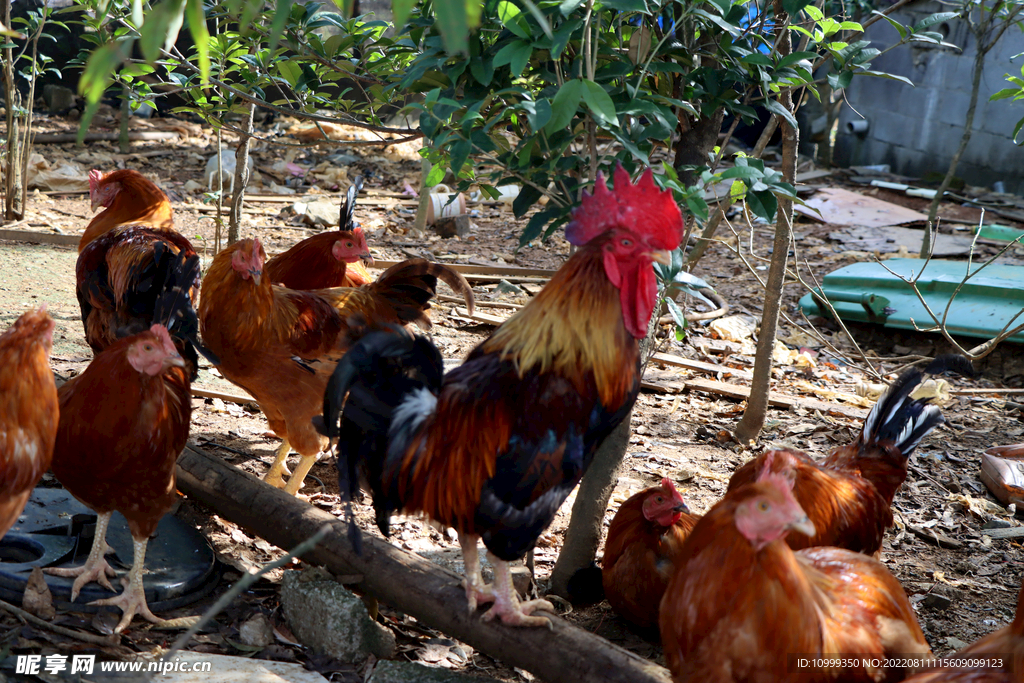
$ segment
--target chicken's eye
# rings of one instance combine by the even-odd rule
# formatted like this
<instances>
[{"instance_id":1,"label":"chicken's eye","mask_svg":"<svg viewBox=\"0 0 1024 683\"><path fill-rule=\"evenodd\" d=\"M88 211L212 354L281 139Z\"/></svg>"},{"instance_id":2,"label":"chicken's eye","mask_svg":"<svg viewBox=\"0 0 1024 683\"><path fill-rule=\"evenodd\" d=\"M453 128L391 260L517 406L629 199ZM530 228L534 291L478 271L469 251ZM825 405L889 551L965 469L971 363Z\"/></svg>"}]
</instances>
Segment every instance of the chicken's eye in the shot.
<instances>
[{"instance_id":1,"label":"chicken's eye","mask_svg":"<svg viewBox=\"0 0 1024 683\"><path fill-rule=\"evenodd\" d=\"M655 502L660 505L661 504L664 502L664 498L662 496L658 496L655 498Z\"/></svg>"},{"instance_id":2,"label":"chicken's eye","mask_svg":"<svg viewBox=\"0 0 1024 683\"><path fill-rule=\"evenodd\" d=\"M144 351L149 352L150 352L154 349L153 348L151 344L145 344L143 348L144 348Z\"/></svg>"},{"instance_id":3,"label":"chicken's eye","mask_svg":"<svg viewBox=\"0 0 1024 683\"><path fill-rule=\"evenodd\" d=\"M758 509L763 512L767 512L769 510L770 506L768 502L764 501L760 501L758 504Z\"/></svg>"},{"instance_id":4,"label":"chicken's eye","mask_svg":"<svg viewBox=\"0 0 1024 683\"><path fill-rule=\"evenodd\" d=\"M623 238L620 242L620 244L624 247L631 247L633 244L632 240L631 240L627 238Z\"/></svg>"},{"instance_id":5,"label":"chicken's eye","mask_svg":"<svg viewBox=\"0 0 1024 683\"><path fill-rule=\"evenodd\" d=\"M346 245L344 245L348 248L353 248L353 246L354 246L352 242L346 242Z\"/></svg>"}]
</instances>

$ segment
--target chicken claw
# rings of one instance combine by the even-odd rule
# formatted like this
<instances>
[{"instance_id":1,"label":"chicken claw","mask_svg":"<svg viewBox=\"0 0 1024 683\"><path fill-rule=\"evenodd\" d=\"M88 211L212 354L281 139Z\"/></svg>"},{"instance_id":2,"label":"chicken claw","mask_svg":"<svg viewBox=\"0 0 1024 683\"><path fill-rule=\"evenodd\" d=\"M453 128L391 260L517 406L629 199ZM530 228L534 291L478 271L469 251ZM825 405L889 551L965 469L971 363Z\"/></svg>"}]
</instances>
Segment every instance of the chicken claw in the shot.
<instances>
[{"instance_id":1,"label":"chicken claw","mask_svg":"<svg viewBox=\"0 0 1024 683\"><path fill-rule=\"evenodd\" d=\"M267 483L277 488L285 488L286 484L283 477L291 474L290 470L288 469L286 459L291 450L289 442L285 438L277 451L275 456L275 460L266 474L263 479Z\"/></svg>"},{"instance_id":2,"label":"chicken claw","mask_svg":"<svg viewBox=\"0 0 1024 683\"><path fill-rule=\"evenodd\" d=\"M65 578L76 577L71 590L71 601L74 602L85 585L93 581L113 592L113 588L107 577L116 575L115 571L106 561L104 555L113 551L105 542L106 533L112 513L101 513L97 518L93 542L89 555L85 564L79 567L71 568L44 568L44 572L51 575Z\"/></svg>"},{"instance_id":3,"label":"chicken claw","mask_svg":"<svg viewBox=\"0 0 1024 683\"><path fill-rule=\"evenodd\" d=\"M497 599L493 586L484 583L480 568L477 544L478 536L466 534L460 534L459 539L464 561L464 568L465 578L462 584L466 591L469 615L475 613L479 604L493 602Z\"/></svg>"},{"instance_id":4,"label":"chicken claw","mask_svg":"<svg viewBox=\"0 0 1024 683\"><path fill-rule=\"evenodd\" d=\"M116 606L122 610L123 615L114 632L121 633L129 625L136 614L153 623L164 624L164 620L153 614L149 608L145 597L143 580L145 552L147 540L136 540L134 542L134 562L127 579L122 579L122 583L125 587L124 591L118 596L94 601L88 604L92 606Z\"/></svg>"},{"instance_id":5,"label":"chicken claw","mask_svg":"<svg viewBox=\"0 0 1024 683\"><path fill-rule=\"evenodd\" d=\"M489 558L494 566L495 578L494 593L495 597L494 604L481 618L485 621L490 621L498 617L505 624L516 626L545 627L553 631L552 623L548 618L541 616L531 616L534 611L539 610L554 612L554 606L549 601L541 599L520 602L512 582L510 569L507 562L500 560L489 552Z\"/></svg>"}]
</instances>

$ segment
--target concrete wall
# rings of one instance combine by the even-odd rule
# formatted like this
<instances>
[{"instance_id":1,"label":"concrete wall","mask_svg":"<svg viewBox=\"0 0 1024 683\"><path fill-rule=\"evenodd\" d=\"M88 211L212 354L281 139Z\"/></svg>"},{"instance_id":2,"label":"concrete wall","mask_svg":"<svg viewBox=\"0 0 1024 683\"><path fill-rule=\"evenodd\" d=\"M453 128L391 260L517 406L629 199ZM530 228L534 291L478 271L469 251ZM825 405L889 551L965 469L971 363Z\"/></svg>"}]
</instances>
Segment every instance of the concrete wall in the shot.
<instances>
[{"instance_id":1,"label":"concrete wall","mask_svg":"<svg viewBox=\"0 0 1024 683\"><path fill-rule=\"evenodd\" d=\"M976 53L975 41L965 22L958 19L931 28L947 35L946 41L962 47L963 53L946 48L901 46L871 62L875 70L902 75L913 81L915 88L894 80L862 76L856 76L847 92L848 107L844 105L840 117L834 157L838 166L890 164L894 172L919 177L931 172L944 174L960 140L969 103L973 64ZM1020 76L1021 57L1011 64L1010 57L1024 51L1024 34L1012 27L986 58L970 142L955 173L971 185L991 186L994 181L1005 180L1008 191L1024 192L1024 149L1012 144L1012 132L1017 121L1024 116L1024 102L988 101L989 95L1008 86L1004 74ZM913 25L933 12L946 11L935 2L919 2L892 16L903 25ZM883 20L868 29L867 37L875 48L883 49L899 41L897 32ZM862 116L870 123L866 134L850 134L846 125Z\"/></svg>"}]
</instances>

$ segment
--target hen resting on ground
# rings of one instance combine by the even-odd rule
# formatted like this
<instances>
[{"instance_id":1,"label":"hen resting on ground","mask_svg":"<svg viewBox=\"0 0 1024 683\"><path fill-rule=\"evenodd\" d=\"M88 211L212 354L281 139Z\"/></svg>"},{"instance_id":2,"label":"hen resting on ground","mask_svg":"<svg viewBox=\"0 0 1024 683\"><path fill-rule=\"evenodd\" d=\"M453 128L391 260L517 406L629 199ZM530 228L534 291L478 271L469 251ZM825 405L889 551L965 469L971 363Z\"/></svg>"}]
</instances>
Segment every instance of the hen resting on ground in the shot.
<instances>
[{"instance_id":1,"label":"hen resting on ground","mask_svg":"<svg viewBox=\"0 0 1024 683\"><path fill-rule=\"evenodd\" d=\"M657 627L660 603L683 542L700 517L690 514L682 498L670 480L665 478L659 486L646 489L634 495L621 504L609 526L602 564L602 579L604 594L614 610L623 618L642 628Z\"/></svg>"}]
</instances>

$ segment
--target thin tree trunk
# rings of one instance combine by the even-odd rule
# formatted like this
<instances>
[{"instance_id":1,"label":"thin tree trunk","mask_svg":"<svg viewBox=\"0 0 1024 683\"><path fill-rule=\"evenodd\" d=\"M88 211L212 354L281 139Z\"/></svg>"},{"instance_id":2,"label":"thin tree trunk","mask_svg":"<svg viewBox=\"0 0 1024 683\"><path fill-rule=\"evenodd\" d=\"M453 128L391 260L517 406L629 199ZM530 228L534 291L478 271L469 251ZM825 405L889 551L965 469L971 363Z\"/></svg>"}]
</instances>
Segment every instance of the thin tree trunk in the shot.
<instances>
[{"instance_id":1,"label":"thin tree trunk","mask_svg":"<svg viewBox=\"0 0 1024 683\"><path fill-rule=\"evenodd\" d=\"M959 145L951 160L948 170L929 207L927 228L924 232L920 254L920 258L924 259L928 257L932 251L931 234L936 228L937 213L944 194L950 186L959 162L972 136L973 130L973 123L979 92L981 78L983 73L985 57L988 51L984 49L984 34L978 35L977 48L973 67L971 93L969 105L965 119L964 128Z\"/></svg>"},{"instance_id":2,"label":"thin tree trunk","mask_svg":"<svg viewBox=\"0 0 1024 683\"><path fill-rule=\"evenodd\" d=\"M572 510L570 522L565 535L563 546L551 574L549 592L568 598L568 583L577 571L588 566L595 559L601 536L601 527L611 494L617 482L617 473L628 448L632 410L626 418L602 443L580 484Z\"/></svg>"},{"instance_id":3,"label":"thin tree trunk","mask_svg":"<svg viewBox=\"0 0 1024 683\"><path fill-rule=\"evenodd\" d=\"M772 255L766 286L765 299L756 353L750 396L743 416L734 433L735 440L745 444L755 440L763 426L767 411L774 347L792 232L791 223L792 200L780 196L778 203L776 229ZM787 182L794 184L797 162L798 130L782 119L782 173ZM785 29L786 19L781 0L775 0L775 22L782 32L778 39L778 53L780 58L790 54L792 48L789 31ZM792 91L787 89L782 91L780 102L787 110L793 111Z\"/></svg>"},{"instance_id":4,"label":"thin tree trunk","mask_svg":"<svg viewBox=\"0 0 1024 683\"><path fill-rule=\"evenodd\" d=\"M253 126L253 122L256 105L250 103L248 115L244 123L241 139L236 154L236 165L234 181L234 190L231 208L229 216L228 245L232 244L239 239L239 229L242 203L245 189L249 179L248 163L249 159L249 148ZM220 155L220 149L216 152Z\"/></svg>"},{"instance_id":5,"label":"thin tree trunk","mask_svg":"<svg viewBox=\"0 0 1024 683\"><path fill-rule=\"evenodd\" d=\"M18 107L20 98L14 78L13 62L14 58L14 48L5 48L4 53L4 80L7 115L7 141L5 159L5 221L17 220L22 217L21 196L20 150L18 144L18 121L15 113ZM4 0L4 9L3 20L5 26L11 27L11 8L12 0Z\"/></svg>"}]
</instances>

